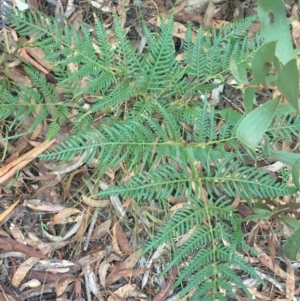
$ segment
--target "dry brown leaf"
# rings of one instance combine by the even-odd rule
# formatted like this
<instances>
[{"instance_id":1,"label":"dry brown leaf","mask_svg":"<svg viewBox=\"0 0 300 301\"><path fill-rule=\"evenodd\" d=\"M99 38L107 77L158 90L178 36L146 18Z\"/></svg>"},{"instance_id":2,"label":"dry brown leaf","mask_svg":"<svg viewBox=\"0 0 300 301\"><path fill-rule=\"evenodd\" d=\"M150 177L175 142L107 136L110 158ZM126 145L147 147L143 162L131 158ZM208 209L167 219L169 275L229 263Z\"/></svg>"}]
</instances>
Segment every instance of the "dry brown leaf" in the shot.
<instances>
[{"instance_id":1,"label":"dry brown leaf","mask_svg":"<svg viewBox=\"0 0 300 301\"><path fill-rule=\"evenodd\" d=\"M182 203L178 203L180 204L177 204L173 206L168 210L173 213L171 214L174 214L174 212L184 207L184 204Z\"/></svg>"},{"instance_id":2,"label":"dry brown leaf","mask_svg":"<svg viewBox=\"0 0 300 301\"><path fill-rule=\"evenodd\" d=\"M106 287L106 277L107 271L110 267L110 263L106 262L108 261L104 261L100 264L99 269L99 276L100 282L103 287Z\"/></svg>"},{"instance_id":3,"label":"dry brown leaf","mask_svg":"<svg viewBox=\"0 0 300 301\"><path fill-rule=\"evenodd\" d=\"M114 290L114 294L117 294L123 298L127 299L125 300L132 299L137 301L139 300L141 301L147 299L147 295L141 292L137 286L138 285L132 284L125 284L115 291ZM112 300L109 296L107 300L108 301ZM184 299L180 300L183 301L184 301Z\"/></svg>"},{"instance_id":4,"label":"dry brown leaf","mask_svg":"<svg viewBox=\"0 0 300 301\"><path fill-rule=\"evenodd\" d=\"M13 81L14 81L28 87L32 87L33 84L32 83L31 79L22 71L16 68L8 68L7 73L7 77Z\"/></svg>"},{"instance_id":5,"label":"dry brown leaf","mask_svg":"<svg viewBox=\"0 0 300 301\"><path fill-rule=\"evenodd\" d=\"M212 27L213 23L213 19L215 10L215 6L213 2L210 1L205 13L203 21L203 27L206 28Z\"/></svg>"},{"instance_id":6,"label":"dry brown leaf","mask_svg":"<svg viewBox=\"0 0 300 301\"><path fill-rule=\"evenodd\" d=\"M14 274L12 278L12 285L17 288L23 280L32 267L39 261L39 258L30 257L22 263L20 265Z\"/></svg>"},{"instance_id":7,"label":"dry brown leaf","mask_svg":"<svg viewBox=\"0 0 300 301\"><path fill-rule=\"evenodd\" d=\"M42 283L55 282L56 282L59 277L61 277L61 275L59 274L54 274L47 271L36 271L32 270L34 271L30 271L26 274L25 279L36 279L42 282Z\"/></svg>"},{"instance_id":8,"label":"dry brown leaf","mask_svg":"<svg viewBox=\"0 0 300 301\"><path fill-rule=\"evenodd\" d=\"M110 225L111 227L112 221L109 219L107 220L94 228L94 229L91 236L92 239L99 239L103 237L109 233Z\"/></svg>"},{"instance_id":9,"label":"dry brown leaf","mask_svg":"<svg viewBox=\"0 0 300 301\"><path fill-rule=\"evenodd\" d=\"M34 159L39 155L42 153L52 145L55 141L55 139L51 140L52 141L42 143L37 147L31 150L14 161L6 165L0 169L0 184L2 184L6 182L10 179L19 171L27 165Z\"/></svg>"},{"instance_id":10,"label":"dry brown leaf","mask_svg":"<svg viewBox=\"0 0 300 301\"><path fill-rule=\"evenodd\" d=\"M258 252L258 256L257 256L261 263L272 271L277 275L283 279L287 279L287 275L285 271L281 269L278 265L273 265L272 260L265 252L254 243L254 249Z\"/></svg>"},{"instance_id":11,"label":"dry brown leaf","mask_svg":"<svg viewBox=\"0 0 300 301\"><path fill-rule=\"evenodd\" d=\"M290 260L287 258L285 258L285 261L287 268L286 288L286 293L285 297L289 300L293 300L295 296L295 278L294 269L292 265Z\"/></svg>"},{"instance_id":12,"label":"dry brown leaf","mask_svg":"<svg viewBox=\"0 0 300 301\"><path fill-rule=\"evenodd\" d=\"M54 283L46 283L48 284L43 283L42 288L41 290L41 287L35 288L37 289L32 289L30 290L30 294L34 296L38 296L40 298L37 300L45 300L45 295L43 294L49 293L53 293L54 291ZM19 295L22 301L23 300L28 300L28 297L29 291L25 290L22 294Z\"/></svg>"},{"instance_id":13,"label":"dry brown leaf","mask_svg":"<svg viewBox=\"0 0 300 301\"><path fill-rule=\"evenodd\" d=\"M187 28L182 24L178 22L174 22L174 25L173 36L177 37L183 40L185 39ZM192 35L193 39L195 39L195 35L193 32Z\"/></svg>"},{"instance_id":14,"label":"dry brown leaf","mask_svg":"<svg viewBox=\"0 0 300 301\"><path fill-rule=\"evenodd\" d=\"M37 249L43 250L46 248L51 247L53 250L62 248L67 245L70 244L70 241L64 241L56 242L55 244L51 243L45 243L43 242L31 232L28 233L28 236L32 237L30 238L26 238L26 243L31 246Z\"/></svg>"},{"instance_id":15,"label":"dry brown leaf","mask_svg":"<svg viewBox=\"0 0 300 301\"><path fill-rule=\"evenodd\" d=\"M114 251L122 256L123 256L122 252L119 247L117 239L116 229L115 224L112 229L112 241L111 239L113 250L114 248Z\"/></svg>"},{"instance_id":16,"label":"dry brown leaf","mask_svg":"<svg viewBox=\"0 0 300 301\"><path fill-rule=\"evenodd\" d=\"M38 63L44 67L49 70L51 70L51 66L49 62L45 59L45 55L44 51L40 48L32 47L33 48L25 47L24 48L24 49L30 56L34 58L34 60L38 62Z\"/></svg>"},{"instance_id":17,"label":"dry brown leaf","mask_svg":"<svg viewBox=\"0 0 300 301\"><path fill-rule=\"evenodd\" d=\"M127 301L125 299L112 292L110 294L112 295L107 299L110 301L112 300L117 301Z\"/></svg>"},{"instance_id":18,"label":"dry brown leaf","mask_svg":"<svg viewBox=\"0 0 300 301\"><path fill-rule=\"evenodd\" d=\"M69 221L69 218L71 218L71 216L76 214L81 213L81 211L75 208L68 208L64 209L58 213L53 217L53 224L57 224L69 222L75 222L75 220L73 219Z\"/></svg>"},{"instance_id":19,"label":"dry brown leaf","mask_svg":"<svg viewBox=\"0 0 300 301\"><path fill-rule=\"evenodd\" d=\"M63 188L62 200L65 201L67 198L69 194L69 190L71 186L71 184L75 175L84 171L85 170L85 166L84 168L83 166L78 169L70 173L68 177L68 180L64 183Z\"/></svg>"},{"instance_id":20,"label":"dry brown leaf","mask_svg":"<svg viewBox=\"0 0 300 301\"><path fill-rule=\"evenodd\" d=\"M66 206L53 204L49 202L42 201L39 199L32 199L28 200L25 200L25 205L33 210L39 211L54 212L59 212L62 210L66 209Z\"/></svg>"},{"instance_id":21,"label":"dry brown leaf","mask_svg":"<svg viewBox=\"0 0 300 301\"><path fill-rule=\"evenodd\" d=\"M188 241L188 240L193 234L197 229L197 226L196 225L192 228L186 233L182 236L180 238L176 243L176 248L178 248Z\"/></svg>"},{"instance_id":22,"label":"dry brown leaf","mask_svg":"<svg viewBox=\"0 0 300 301\"><path fill-rule=\"evenodd\" d=\"M0 221L4 220L14 209L18 204L19 202L19 200L16 201L8 208L2 213L0 215Z\"/></svg>"},{"instance_id":23,"label":"dry brown leaf","mask_svg":"<svg viewBox=\"0 0 300 301\"><path fill-rule=\"evenodd\" d=\"M81 285L83 281L82 280L81 278L78 278L75 282L74 288L75 294L77 297L81 296L82 292L82 285Z\"/></svg>"},{"instance_id":24,"label":"dry brown leaf","mask_svg":"<svg viewBox=\"0 0 300 301\"><path fill-rule=\"evenodd\" d=\"M55 291L57 296L61 296L65 291L68 285L73 282L76 281L77 277L73 275L65 274L58 278L55 284Z\"/></svg>"},{"instance_id":25,"label":"dry brown leaf","mask_svg":"<svg viewBox=\"0 0 300 301\"><path fill-rule=\"evenodd\" d=\"M120 264L120 270L126 269L130 269L134 268L134 267L138 262L140 260L143 249L140 249L134 252L122 262Z\"/></svg>"},{"instance_id":26,"label":"dry brown leaf","mask_svg":"<svg viewBox=\"0 0 300 301\"><path fill-rule=\"evenodd\" d=\"M132 248L121 226L120 222L116 222L112 229L113 236L113 240L116 240L116 244L118 244L123 252L127 255L132 254ZM121 255L123 254L121 253L120 253ZM118 252L117 250L115 251ZM120 248L116 248L118 249Z\"/></svg>"},{"instance_id":27,"label":"dry brown leaf","mask_svg":"<svg viewBox=\"0 0 300 301\"><path fill-rule=\"evenodd\" d=\"M204 23L203 22L203 16L202 16L198 14L191 13L184 11L183 11L173 17L176 21L183 22L181 21L190 22L196 22L200 24Z\"/></svg>"},{"instance_id":28,"label":"dry brown leaf","mask_svg":"<svg viewBox=\"0 0 300 301\"><path fill-rule=\"evenodd\" d=\"M300 21L298 20L294 20L292 23L292 35L293 41L296 47L299 47L300 45Z\"/></svg>"},{"instance_id":29,"label":"dry brown leaf","mask_svg":"<svg viewBox=\"0 0 300 301\"><path fill-rule=\"evenodd\" d=\"M166 300L166 299L173 291L173 289L171 287L174 282L177 275L177 268L175 265L172 269L167 282L165 284L161 291L157 294L153 300L154 301L162 301Z\"/></svg>"},{"instance_id":30,"label":"dry brown leaf","mask_svg":"<svg viewBox=\"0 0 300 301\"><path fill-rule=\"evenodd\" d=\"M15 149L15 153L14 153L9 157L5 160L5 164L8 164L14 161L19 157L20 153L20 151L18 150L16 151Z\"/></svg>"},{"instance_id":31,"label":"dry brown leaf","mask_svg":"<svg viewBox=\"0 0 300 301\"><path fill-rule=\"evenodd\" d=\"M267 236L268 247L271 260L274 267L275 267L276 261L275 263L276 255L276 250L274 242L274 237L271 232L272 231L271 228L267 231L269 232Z\"/></svg>"},{"instance_id":32,"label":"dry brown leaf","mask_svg":"<svg viewBox=\"0 0 300 301\"><path fill-rule=\"evenodd\" d=\"M78 229L74 237L75 240L80 239L82 238L85 233L88 226L90 214L90 207L88 207L86 211L85 210L84 214L82 218L82 221L79 228Z\"/></svg>"},{"instance_id":33,"label":"dry brown leaf","mask_svg":"<svg viewBox=\"0 0 300 301\"><path fill-rule=\"evenodd\" d=\"M21 231L20 230L15 224L11 223L9 227L11 234L16 241L21 243L25 245L26 245L26 242L24 237Z\"/></svg>"},{"instance_id":34,"label":"dry brown leaf","mask_svg":"<svg viewBox=\"0 0 300 301\"><path fill-rule=\"evenodd\" d=\"M22 57L22 58L33 66L38 70L45 74L47 74L50 72L39 63L29 55L28 55L27 51L23 48L20 48L17 53L18 53L18 55Z\"/></svg>"},{"instance_id":35,"label":"dry brown leaf","mask_svg":"<svg viewBox=\"0 0 300 301\"><path fill-rule=\"evenodd\" d=\"M37 139L35 138L38 138L40 134L43 129L43 124L41 123L37 125L34 129L34 130L31 134L29 138L29 140L33 141ZM36 114L36 112L34 115L35 118Z\"/></svg>"},{"instance_id":36,"label":"dry brown leaf","mask_svg":"<svg viewBox=\"0 0 300 301\"><path fill-rule=\"evenodd\" d=\"M30 257L20 265L14 274L12 278L12 284L14 287L18 287L32 267L33 265L39 261L39 258ZM41 251L45 257L45 254L47 254L52 250L52 246L48 246ZM43 280L43 284L44 282L46 280Z\"/></svg>"},{"instance_id":37,"label":"dry brown leaf","mask_svg":"<svg viewBox=\"0 0 300 301\"><path fill-rule=\"evenodd\" d=\"M40 286L41 284L42 283L38 280L36 279L32 279L28 281L21 285L19 289L22 291L26 289L27 288L36 288Z\"/></svg>"},{"instance_id":38,"label":"dry brown leaf","mask_svg":"<svg viewBox=\"0 0 300 301\"><path fill-rule=\"evenodd\" d=\"M84 269L84 267L89 265L97 261L106 256L106 251L102 250L101 250L99 251L98 251L83 257L78 260L77 263L78 264Z\"/></svg>"},{"instance_id":39,"label":"dry brown leaf","mask_svg":"<svg viewBox=\"0 0 300 301\"><path fill-rule=\"evenodd\" d=\"M43 258L48 258L42 253L37 251L31 247L18 242L15 240L8 237L2 236L0 236L0 249L2 249L6 251L15 251L20 252L27 255L38 258L38 259Z\"/></svg>"},{"instance_id":40,"label":"dry brown leaf","mask_svg":"<svg viewBox=\"0 0 300 301\"><path fill-rule=\"evenodd\" d=\"M96 200L91 198L84 195L82 195L82 199L85 204L92 207L105 208L110 206L111 202L108 200Z\"/></svg>"},{"instance_id":41,"label":"dry brown leaf","mask_svg":"<svg viewBox=\"0 0 300 301\"><path fill-rule=\"evenodd\" d=\"M68 20L69 23L73 25L72 26L76 29L77 32L79 30L81 25L83 21L83 10L78 10L72 14Z\"/></svg>"},{"instance_id":42,"label":"dry brown leaf","mask_svg":"<svg viewBox=\"0 0 300 301\"><path fill-rule=\"evenodd\" d=\"M122 27L124 28L126 21L126 16L127 18L126 11L126 10L123 4L124 3L120 4L117 7L117 14L118 12L120 22Z\"/></svg>"},{"instance_id":43,"label":"dry brown leaf","mask_svg":"<svg viewBox=\"0 0 300 301\"><path fill-rule=\"evenodd\" d=\"M106 284L109 285L117 281L121 278L123 277L130 278L135 277L142 274L145 270L144 268L127 269L121 270L116 266L107 277L106 280Z\"/></svg>"},{"instance_id":44,"label":"dry brown leaf","mask_svg":"<svg viewBox=\"0 0 300 301\"><path fill-rule=\"evenodd\" d=\"M69 229L64 234L64 236L57 235L53 235L44 229L43 234L52 241L57 243L68 240L73 236L75 235L80 226L81 225L84 213L84 212L79 214L75 224Z\"/></svg>"},{"instance_id":45,"label":"dry brown leaf","mask_svg":"<svg viewBox=\"0 0 300 301\"><path fill-rule=\"evenodd\" d=\"M21 300L17 295L10 287L6 286L2 283L0 283L0 300L3 301L21 301Z\"/></svg>"},{"instance_id":46,"label":"dry brown leaf","mask_svg":"<svg viewBox=\"0 0 300 301\"><path fill-rule=\"evenodd\" d=\"M262 300L272 301L272 299L264 295L260 292L257 291L257 290L247 287L248 290L250 294L256 297L261 299ZM281 299L276 299L276 301L280 300Z\"/></svg>"},{"instance_id":47,"label":"dry brown leaf","mask_svg":"<svg viewBox=\"0 0 300 301\"><path fill-rule=\"evenodd\" d=\"M237 207L238 210L240 214L244 217L245 217L249 216L253 214L253 212L250 208L249 206L242 202L240 202Z\"/></svg>"},{"instance_id":48,"label":"dry brown leaf","mask_svg":"<svg viewBox=\"0 0 300 301\"><path fill-rule=\"evenodd\" d=\"M173 11L174 12L174 16L175 15L182 11L185 7L188 1L187 0L183 0L180 4L175 7Z\"/></svg>"}]
</instances>

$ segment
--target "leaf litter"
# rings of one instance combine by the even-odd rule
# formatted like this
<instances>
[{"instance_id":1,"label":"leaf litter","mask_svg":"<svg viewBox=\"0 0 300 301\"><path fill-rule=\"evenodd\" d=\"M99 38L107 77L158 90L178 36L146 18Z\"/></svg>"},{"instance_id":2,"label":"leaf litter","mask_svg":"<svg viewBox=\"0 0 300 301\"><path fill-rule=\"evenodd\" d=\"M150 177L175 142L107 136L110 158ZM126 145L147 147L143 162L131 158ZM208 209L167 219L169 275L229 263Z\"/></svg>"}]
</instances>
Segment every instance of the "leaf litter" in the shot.
<instances>
[{"instance_id":1,"label":"leaf litter","mask_svg":"<svg viewBox=\"0 0 300 301\"><path fill-rule=\"evenodd\" d=\"M0 232L0 299L7 300L151 300L159 301L172 300L178 294L171 288L177 277L177 271L174 267L165 277L159 278L160 273L168 262L169 250L167 246L161 246L149 258L141 257L142 249L154 230L159 229L162 213L138 204L131 200L123 204L117 195L106 200L93 199L88 196L96 189L107 189L110 181L114 181L114 171L108 171L105 178L98 183L88 183L90 167L78 158L71 164L51 166L37 160L37 156L69 136L71 125L63 127L55 140L42 142L48 125L40 124L31 135L24 136L33 120L28 117L23 126L15 135L14 145L6 139L7 133L0 133L1 145L4 151L0 172L1 195ZM267 287L259 288L255 282L248 285L249 290L258 300L293 300L300 290L295 288L295 282L299 280L300 275L289 260L283 257L279 224L259 220L246 223L245 230L250 233L248 243L253 245L257 252L257 256L248 255L248 260L255 265L262 278L267 279ZM55 85L51 72L51 68L40 49L24 46L13 29L5 26L4 33L8 66L7 75L13 81L31 88L32 84L23 69L24 60ZM174 39L182 39L186 31L186 22L191 21L218 28L241 14L241 7L235 12L225 3L217 6L211 3L202 15L190 10L185 10L189 5L190 1L183 1L174 8L175 22ZM114 5L109 1L92 1L91 5L103 12L107 18L104 22L110 24L113 11L118 12L124 26L128 32L134 21L133 11L137 9L126 0L126 8L121 4ZM68 1L65 13L62 4L66 5L65 1L53 1L56 18L60 18L60 13L68 16L75 10L69 20L78 31L81 21L88 21L87 7L83 6L75 9L73 1ZM171 10L163 0L154 0L143 3L143 17L154 26L159 26L158 13L166 17ZM295 20L292 24L292 33L295 44L299 45L299 22ZM252 213L246 205L237 200L236 206L244 217ZM170 200L171 214L183 205L176 200ZM29 4L42 11L47 8L38 6L36 1L30 0ZM177 241L178 246L192 234L188 233ZM258 31L257 23L250 30L250 35ZM17 50L18 58L11 59L11 54ZM294 207L293 212L298 215L298 208ZM216 12L222 17L216 19ZM280 257L280 262L276 261L276 257ZM296 10L291 6L291 13ZM3 2L10 4L9 0Z\"/></svg>"}]
</instances>

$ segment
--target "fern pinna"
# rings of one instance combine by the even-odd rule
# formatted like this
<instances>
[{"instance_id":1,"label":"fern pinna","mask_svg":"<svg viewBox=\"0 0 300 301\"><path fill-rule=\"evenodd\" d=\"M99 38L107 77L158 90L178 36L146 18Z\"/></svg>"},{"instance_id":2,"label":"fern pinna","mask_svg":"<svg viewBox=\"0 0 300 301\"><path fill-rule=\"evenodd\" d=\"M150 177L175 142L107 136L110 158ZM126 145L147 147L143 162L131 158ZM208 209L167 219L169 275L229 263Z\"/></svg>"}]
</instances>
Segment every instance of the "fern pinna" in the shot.
<instances>
[{"instance_id":1,"label":"fern pinna","mask_svg":"<svg viewBox=\"0 0 300 301\"><path fill-rule=\"evenodd\" d=\"M234 58L238 68L246 69L259 43L255 36L250 42L245 35L255 16L212 32L200 29L194 41L190 25L187 31L182 61L177 60L172 37L174 23L172 17L161 25L158 35L153 35L145 24L141 24L148 43L143 53L139 53L129 41L117 17L113 24L114 35L108 36L106 30L99 20L95 21L93 34L83 25L80 33L70 26L64 26L38 13L34 15L18 13L12 21L19 35L34 35L34 44L44 50L47 59L51 62L57 83L55 87L39 76L32 67L26 67L35 88L28 88L18 85L14 87L17 93L12 93L1 85L0 107L0 119L14 118L8 130L17 129L28 116L34 116L30 131L45 119L50 120L48 138L54 137L66 121L73 123L71 137L53 151L40 155L43 160L72 160L83 154L86 163L97 167L96 176L101 178L110 167L118 170L118 179L122 179L122 170L134 176L125 183L119 183L99 193L100 197L118 195L124 198L129 197L141 202L159 199L168 207L166 199L171 196L176 197L184 203L183 208L178 210L145 248L145 253L166 242L170 242L179 236L190 234L185 243L175 250L165 273L189 256L189 262L180 271L174 287L182 286L180 296L189 295L191 300L227 300L227 296L234 297L236 288L240 288L251 298L242 280L234 270L234 266L239 265L245 273L257 278L254 270L243 258L237 250L250 250L243 239L240 218L230 204L237 195L249 202L253 199L281 196L295 193L296 189L284 182L278 183L268 172L249 166L249 160L255 165L262 154L248 149L239 144L235 134L238 123L218 125L216 121L221 116L208 102L205 94L217 86L210 80L218 79L222 80L229 71L230 58ZM299 132L300 120L279 113L266 134L269 148L276 141L285 139L287 135ZM98 125L92 122L99 119Z\"/></svg>"}]
</instances>

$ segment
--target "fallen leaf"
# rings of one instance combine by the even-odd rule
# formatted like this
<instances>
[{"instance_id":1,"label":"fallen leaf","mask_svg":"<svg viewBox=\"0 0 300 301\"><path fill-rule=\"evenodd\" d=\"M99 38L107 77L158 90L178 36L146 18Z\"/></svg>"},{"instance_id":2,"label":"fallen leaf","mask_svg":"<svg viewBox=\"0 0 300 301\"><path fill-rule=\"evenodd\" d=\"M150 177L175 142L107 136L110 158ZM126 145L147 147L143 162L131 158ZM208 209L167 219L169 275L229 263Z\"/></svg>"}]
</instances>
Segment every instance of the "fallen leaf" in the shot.
<instances>
[{"instance_id":1,"label":"fallen leaf","mask_svg":"<svg viewBox=\"0 0 300 301\"><path fill-rule=\"evenodd\" d=\"M166 300L166 299L173 291L173 289L171 287L174 282L177 275L177 268L175 265L172 269L167 282L166 282L164 286L158 294L154 297L153 301L162 301Z\"/></svg>"},{"instance_id":2,"label":"fallen leaf","mask_svg":"<svg viewBox=\"0 0 300 301\"><path fill-rule=\"evenodd\" d=\"M111 202L108 200L96 200L91 198L84 195L82 195L82 199L85 204L89 206L94 207L105 208L110 206Z\"/></svg>"},{"instance_id":3,"label":"fallen leaf","mask_svg":"<svg viewBox=\"0 0 300 301\"><path fill-rule=\"evenodd\" d=\"M112 265L106 261L104 261L100 264L99 269L99 276L100 282L103 287L106 287L106 279L107 271L110 267Z\"/></svg>"},{"instance_id":4,"label":"fallen leaf","mask_svg":"<svg viewBox=\"0 0 300 301\"><path fill-rule=\"evenodd\" d=\"M53 204L49 202L42 201L39 199L33 199L29 200L25 200L25 205L33 210L39 211L52 212L59 212L67 208L65 207L67 206Z\"/></svg>"},{"instance_id":5,"label":"fallen leaf","mask_svg":"<svg viewBox=\"0 0 300 301\"><path fill-rule=\"evenodd\" d=\"M37 263L40 259L38 258L30 257L19 266L14 274L12 278L12 285L15 287L19 287L20 284L26 276L27 274L31 269L35 263ZM49 246L47 247L41 251L45 257L44 253L45 254L47 254L52 251L52 246ZM44 284L44 280L42 280L43 282Z\"/></svg>"},{"instance_id":6,"label":"fallen leaf","mask_svg":"<svg viewBox=\"0 0 300 301\"><path fill-rule=\"evenodd\" d=\"M116 241L115 241L118 245L126 255L132 254L132 248L121 226L120 222L116 222L112 229L113 237ZM119 251L117 250L116 250L117 252ZM122 253L121 254L122 256Z\"/></svg>"},{"instance_id":7,"label":"fallen leaf","mask_svg":"<svg viewBox=\"0 0 300 301\"><path fill-rule=\"evenodd\" d=\"M42 73L47 74L50 72L39 63L29 55L25 49L26 48L20 48L17 53L18 53L19 57L20 56L30 64L36 68L37 69L41 71Z\"/></svg>"},{"instance_id":8,"label":"fallen leaf","mask_svg":"<svg viewBox=\"0 0 300 301\"><path fill-rule=\"evenodd\" d=\"M65 291L68 285L73 282L77 279L77 277L73 275L66 274L61 276L57 279L57 280L55 284L55 291L57 296L61 296Z\"/></svg>"},{"instance_id":9,"label":"fallen leaf","mask_svg":"<svg viewBox=\"0 0 300 301\"><path fill-rule=\"evenodd\" d=\"M16 160L6 165L0 169L0 184L3 184L13 177L15 174L27 165L34 159L39 155L42 153L52 145L55 141L55 139L51 140L52 141L42 143L37 147L36 147L25 154L21 156Z\"/></svg>"},{"instance_id":10,"label":"fallen leaf","mask_svg":"<svg viewBox=\"0 0 300 301\"><path fill-rule=\"evenodd\" d=\"M109 233L109 231L112 221L109 219L107 220L94 228L94 229L91 236L92 239L99 239L103 237Z\"/></svg>"},{"instance_id":11,"label":"fallen leaf","mask_svg":"<svg viewBox=\"0 0 300 301\"><path fill-rule=\"evenodd\" d=\"M22 291L27 288L35 288L41 285L41 282L36 279L32 279L27 282L21 285L19 289Z\"/></svg>"},{"instance_id":12,"label":"fallen leaf","mask_svg":"<svg viewBox=\"0 0 300 301\"><path fill-rule=\"evenodd\" d=\"M19 200L16 201L8 208L1 214L0 215L0 221L4 220L13 210L17 205L19 202Z\"/></svg>"},{"instance_id":13,"label":"fallen leaf","mask_svg":"<svg viewBox=\"0 0 300 301\"><path fill-rule=\"evenodd\" d=\"M73 217L73 219L69 221L72 215L80 213L80 210L79 210L75 208L68 208L64 209L58 213L53 217L53 224L58 224L62 223L64 224L68 222L76 222Z\"/></svg>"},{"instance_id":14,"label":"fallen leaf","mask_svg":"<svg viewBox=\"0 0 300 301\"><path fill-rule=\"evenodd\" d=\"M203 27L205 28L209 28L212 27L213 23L213 19L215 11L215 6L213 2L209 2L209 4L204 15L203 23Z\"/></svg>"},{"instance_id":15,"label":"fallen leaf","mask_svg":"<svg viewBox=\"0 0 300 301\"><path fill-rule=\"evenodd\" d=\"M287 300L293 300L295 296L295 278L294 269L292 265L290 260L287 258L285 258L285 261L287 268L286 288L286 294L285 296Z\"/></svg>"},{"instance_id":16,"label":"fallen leaf","mask_svg":"<svg viewBox=\"0 0 300 301\"><path fill-rule=\"evenodd\" d=\"M129 278L135 277L142 274L145 270L144 268L127 269L121 270L116 267L116 268L112 270L110 274L107 276L106 280L106 284L109 285L116 282L117 281L122 277Z\"/></svg>"},{"instance_id":17,"label":"fallen leaf","mask_svg":"<svg viewBox=\"0 0 300 301\"><path fill-rule=\"evenodd\" d=\"M48 258L44 254L38 251L37 251L31 247L18 242L16 240L0 235L0 249L2 249L6 251L15 251L20 252L27 255L40 259L41 258Z\"/></svg>"},{"instance_id":18,"label":"fallen leaf","mask_svg":"<svg viewBox=\"0 0 300 301\"><path fill-rule=\"evenodd\" d=\"M283 279L286 279L288 274L277 265L273 265L272 259L260 248L254 243L253 247L258 253L258 255L257 256L261 263L275 273L275 274Z\"/></svg>"},{"instance_id":19,"label":"fallen leaf","mask_svg":"<svg viewBox=\"0 0 300 301\"><path fill-rule=\"evenodd\" d=\"M26 245L26 242L24 236L18 227L13 223L11 223L9 227L11 234L16 241L25 245Z\"/></svg>"},{"instance_id":20,"label":"fallen leaf","mask_svg":"<svg viewBox=\"0 0 300 301\"><path fill-rule=\"evenodd\" d=\"M81 258L77 261L77 265L78 263L84 270L84 267L89 265L99 260L100 260L106 256L106 251L102 250L101 250L85 256Z\"/></svg>"},{"instance_id":21,"label":"fallen leaf","mask_svg":"<svg viewBox=\"0 0 300 301\"><path fill-rule=\"evenodd\" d=\"M134 267L138 262L140 260L143 249L140 249L134 252L122 262L120 264L120 269L130 269L134 268Z\"/></svg>"}]
</instances>

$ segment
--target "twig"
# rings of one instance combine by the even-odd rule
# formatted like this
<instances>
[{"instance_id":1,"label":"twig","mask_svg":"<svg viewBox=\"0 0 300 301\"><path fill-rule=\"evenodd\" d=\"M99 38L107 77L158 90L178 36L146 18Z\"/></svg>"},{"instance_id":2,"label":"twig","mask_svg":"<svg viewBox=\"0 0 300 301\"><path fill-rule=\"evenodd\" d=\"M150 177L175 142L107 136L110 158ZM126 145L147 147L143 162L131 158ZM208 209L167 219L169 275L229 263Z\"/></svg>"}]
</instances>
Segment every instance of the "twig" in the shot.
<instances>
[{"instance_id":1,"label":"twig","mask_svg":"<svg viewBox=\"0 0 300 301\"><path fill-rule=\"evenodd\" d=\"M98 213L100 208L99 207L95 208L95 209L90 223L88 232L86 238L86 240L83 247L83 248L85 252L88 248L89 243L91 235L95 225L97 219Z\"/></svg>"}]
</instances>

